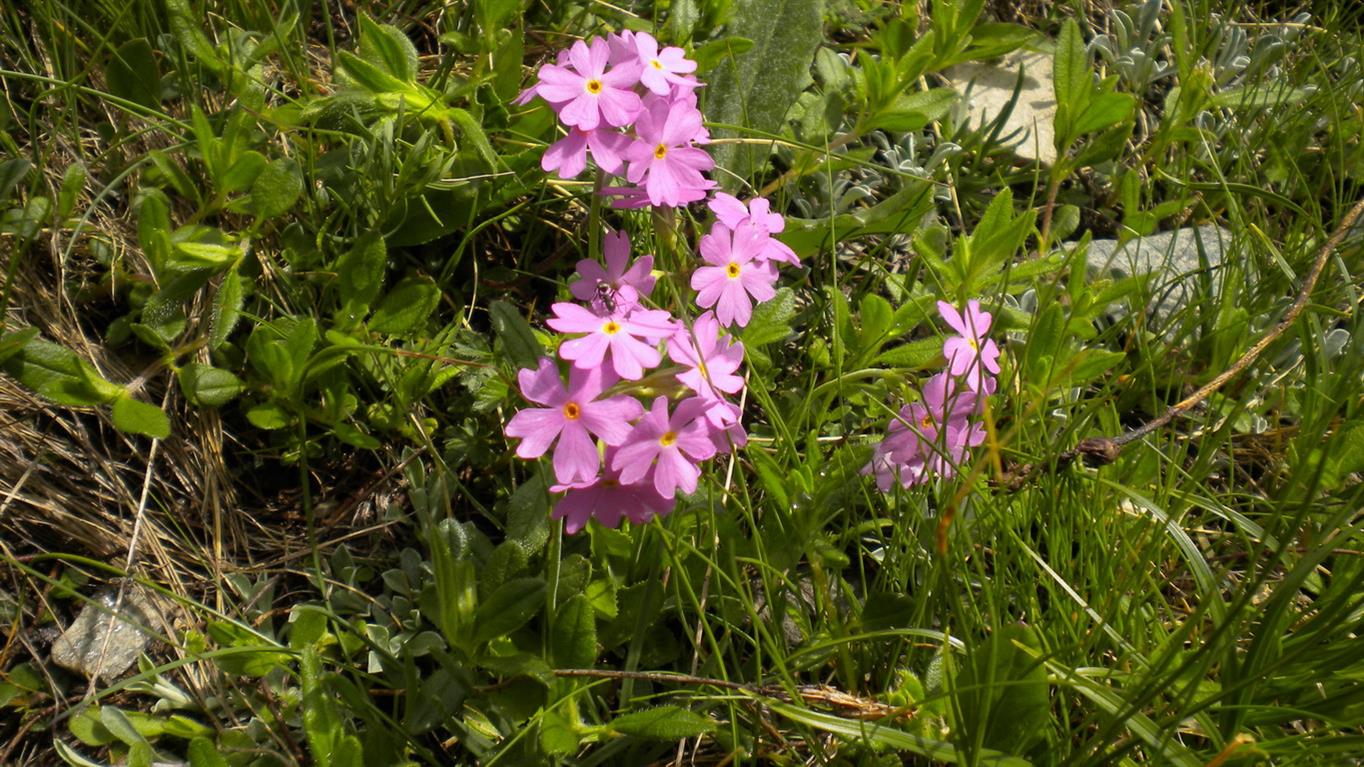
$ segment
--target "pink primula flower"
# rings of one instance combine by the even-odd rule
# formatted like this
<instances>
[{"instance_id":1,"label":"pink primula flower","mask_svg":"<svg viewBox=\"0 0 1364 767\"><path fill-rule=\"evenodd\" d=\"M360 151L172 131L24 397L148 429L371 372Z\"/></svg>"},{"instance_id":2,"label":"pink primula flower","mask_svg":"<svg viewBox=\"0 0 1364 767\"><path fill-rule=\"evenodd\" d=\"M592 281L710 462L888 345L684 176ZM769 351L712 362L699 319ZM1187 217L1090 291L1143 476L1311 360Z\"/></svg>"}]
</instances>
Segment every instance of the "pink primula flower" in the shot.
<instances>
[{"instance_id":1,"label":"pink primula flower","mask_svg":"<svg viewBox=\"0 0 1364 767\"><path fill-rule=\"evenodd\" d=\"M697 63L688 59L681 48L672 46L664 48L660 51L657 40L649 33L642 32L634 34L634 42L641 67L640 83L659 96L670 96L670 84L678 83L689 85L686 78L680 76L697 70Z\"/></svg>"},{"instance_id":2,"label":"pink primula flower","mask_svg":"<svg viewBox=\"0 0 1364 767\"><path fill-rule=\"evenodd\" d=\"M603 365L606 355L610 355L612 367L620 377L635 381L643 376L643 371L660 365L661 357L655 342L670 336L677 326L667 311L638 309L601 316L577 304L561 302L551 306L556 315L546 322L552 329L565 333L584 333L588 335L564 342L558 351L562 358L573 362L575 367L589 369Z\"/></svg>"},{"instance_id":3,"label":"pink primula flower","mask_svg":"<svg viewBox=\"0 0 1364 767\"><path fill-rule=\"evenodd\" d=\"M626 178L632 183L643 184L652 205L675 207L702 199L715 183L701 174L714 168L714 160L705 151L691 145L702 129L702 116L695 107L684 102L670 102L666 99L655 97L650 99L635 125L638 138L626 151L624 156L628 163Z\"/></svg>"},{"instance_id":4,"label":"pink primula flower","mask_svg":"<svg viewBox=\"0 0 1364 767\"><path fill-rule=\"evenodd\" d=\"M744 353L744 346L727 334L723 334L719 324L713 313L708 311L699 316L694 322L691 329L681 328L668 340L667 349L671 361L688 368L676 377L707 402L722 398L720 392L735 394L744 388L744 377L735 374L742 364Z\"/></svg>"},{"instance_id":5,"label":"pink primula flower","mask_svg":"<svg viewBox=\"0 0 1364 767\"><path fill-rule=\"evenodd\" d=\"M863 470L863 474L874 473L882 490L888 490L891 475L896 475L904 488L925 482L935 476L950 477L965 458L967 448L977 446L984 441L984 427L973 419L977 404L977 395L970 391L957 391L954 380L944 372L931 377L924 388L922 401L902 406L897 418L891 421L887 435L875 450L871 461Z\"/></svg>"},{"instance_id":6,"label":"pink primula flower","mask_svg":"<svg viewBox=\"0 0 1364 767\"><path fill-rule=\"evenodd\" d=\"M541 159L541 168L547 172L557 171L558 176L563 179L576 178L585 168L589 150L598 167L609 173L617 173L623 165L622 154L631 142L626 135L607 127L599 127L593 131L572 127L566 136L548 147Z\"/></svg>"},{"instance_id":7,"label":"pink primula flower","mask_svg":"<svg viewBox=\"0 0 1364 767\"><path fill-rule=\"evenodd\" d=\"M610 52L608 42L595 37L589 45L579 40L569 49L567 65L544 65L539 72L539 83L533 86L536 93L554 105L561 121L567 125L589 131L597 128L602 122L618 127L629 125L641 114L642 101L631 88L639 82L640 66L637 62L625 62L607 69Z\"/></svg>"},{"instance_id":8,"label":"pink primula flower","mask_svg":"<svg viewBox=\"0 0 1364 767\"><path fill-rule=\"evenodd\" d=\"M597 397L616 380L611 374L600 369L570 371L569 387L565 389L556 366L550 358L542 358L537 370L523 369L517 374L521 391L526 400L549 407L522 409L515 414L505 427L505 435L522 440L515 453L522 458L533 459L543 455L557 438L553 461L556 478L562 483L591 480L598 474L599 457L592 434L611 446L621 444L630 432L629 422L644 412L639 402L629 396L617 396L598 401Z\"/></svg>"},{"instance_id":9,"label":"pink primula flower","mask_svg":"<svg viewBox=\"0 0 1364 767\"><path fill-rule=\"evenodd\" d=\"M729 453L731 447L744 447L747 443L747 434L742 424L742 411L739 406L718 396L714 399L706 401L705 417L709 428L709 436L718 453L725 454Z\"/></svg>"},{"instance_id":10,"label":"pink primula flower","mask_svg":"<svg viewBox=\"0 0 1364 767\"><path fill-rule=\"evenodd\" d=\"M638 306L640 298L650 296L657 280L651 275L654 259L652 255L642 256L629 265L630 243L627 235L623 230L606 234L603 246L606 269L593 259L581 259L576 266L580 279L569 285L571 294L580 301L590 302L594 311L604 315Z\"/></svg>"},{"instance_id":11,"label":"pink primula flower","mask_svg":"<svg viewBox=\"0 0 1364 767\"><path fill-rule=\"evenodd\" d=\"M702 308L714 307L720 324L746 326L751 318L753 301L764 302L775 296L776 269L768 263L754 259L762 244L763 233L754 227L744 226L733 232L720 223L716 223L708 234L700 239L700 252L703 259L709 266L698 267L691 277L691 287L698 291L697 302Z\"/></svg>"},{"instance_id":12,"label":"pink primula flower","mask_svg":"<svg viewBox=\"0 0 1364 767\"><path fill-rule=\"evenodd\" d=\"M621 483L619 471L610 467L617 449L608 447L604 455L605 467L602 476L590 481L568 483L551 486L551 493L566 493L555 505L551 515L555 519L564 519L566 532L573 535L583 529L591 517L606 527L617 528L624 517L634 524L645 524L655 516L665 516L673 510L675 502L662 496L651 481L642 481L631 484Z\"/></svg>"},{"instance_id":13,"label":"pink primula flower","mask_svg":"<svg viewBox=\"0 0 1364 767\"><path fill-rule=\"evenodd\" d=\"M679 488L688 494L695 491L700 473L696 463L713 456L716 451L709 435L709 427L705 419L705 405L697 397L682 401L669 417L666 397L657 397L651 408L637 423L612 460L612 468L620 470L620 481L629 484L640 480L653 468L653 485L663 497L672 499Z\"/></svg>"},{"instance_id":14,"label":"pink primula flower","mask_svg":"<svg viewBox=\"0 0 1364 767\"><path fill-rule=\"evenodd\" d=\"M763 197L752 198L746 206L734 196L724 193L717 193L707 205L715 213L718 221L733 230L746 224L758 227L762 231L769 235L784 231L784 218L779 214L770 212L770 202ZM800 266L799 258L790 247L773 237L769 237L763 240L763 246L758 252L757 258L788 263L794 266Z\"/></svg>"},{"instance_id":15,"label":"pink primula flower","mask_svg":"<svg viewBox=\"0 0 1364 767\"><path fill-rule=\"evenodd\" d=\"M986 340L985 336L992 325L992 314L981 310L979 301L969 300L964 314L945 301L938 301L937 307L942 319L960 335L947 338L944 344L943 352L948 361L949 373L954 376L964 376L965 383L973 391L990 393L993 377L1000 372L999 361L1000 350L993 340Z\"/></svg>"}]
</instances>

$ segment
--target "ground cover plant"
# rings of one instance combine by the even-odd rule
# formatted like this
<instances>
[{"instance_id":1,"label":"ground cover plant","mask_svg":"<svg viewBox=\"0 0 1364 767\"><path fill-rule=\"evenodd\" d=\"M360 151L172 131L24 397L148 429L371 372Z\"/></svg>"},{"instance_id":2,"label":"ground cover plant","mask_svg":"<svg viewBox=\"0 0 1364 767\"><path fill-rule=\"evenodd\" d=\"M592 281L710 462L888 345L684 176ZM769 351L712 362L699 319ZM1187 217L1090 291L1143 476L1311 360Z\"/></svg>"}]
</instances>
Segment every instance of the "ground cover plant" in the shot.
<instances>
[{"instance_id":1,"label":"ground cover plant","mask_svg":"<svg viewBox=\"0 0 1364 767\"><path fill-rule=\"evenodd\" d=\"M972 0L676 0L645 2L199 0L31 1L0 10L0 764L358 765L363 764L1343 764L1364 753L1364 510L1364 350L1359 275L1364 266L1364 19L1352 4L1165 0L1021 4Z\"/></svg>"}]
</instances>

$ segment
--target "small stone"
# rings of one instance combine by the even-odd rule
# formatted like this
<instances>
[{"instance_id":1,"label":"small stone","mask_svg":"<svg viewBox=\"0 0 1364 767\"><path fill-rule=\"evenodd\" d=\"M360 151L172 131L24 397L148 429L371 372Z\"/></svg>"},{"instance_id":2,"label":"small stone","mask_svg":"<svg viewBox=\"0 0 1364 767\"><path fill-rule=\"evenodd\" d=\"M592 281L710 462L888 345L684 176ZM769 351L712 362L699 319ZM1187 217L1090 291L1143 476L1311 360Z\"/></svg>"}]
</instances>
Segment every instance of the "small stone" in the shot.
<instances>
[{"instance_id":1,"label":"small stone","mask_svg":"<svg viewBox=\"0 0 1364 767\"><path fill-rule=\"evenodd\" d=\"M987 124L1003 112L1013 97L1021 66L1024 73L1017 100L998 136L1014 144L1013 150L1019 157L1051 165L1056 159L1053 124L1056 107L1052 74L1052 58L1035 52L1019 51L1006 56L997 64L968 63L949 68L946 73L958 90L964 94L970 123L977 127Z\"/></svg>"},{"instance_id":2,"label":"small stone","mask_svg":"<svg viewBox=\"0 0 1364 767\"><path fill-rule=\"evenodd\" d=\"M1089 269L1104 276L1120 278L1138 275L1154 275L1148 287L1151 302L1148 308L1152 319L1162 325L1184 308L1197 293L1197 282L1204 267L1215 269L1221 264L1223 254L1232 241L1232 232L1212 223L1134 238L1123 242L1109 239L1091 241L1086 258Z\"/></svg>"},{"instance_id":3,"label":"small stone","mask_svg":"<svg viewBox=\"0 0 1364 767\"><path fill-rule=\"evenodd\" d=\"M106 590L85 606L67 629L52 645L51 658L57 665L88 677L98 676L106 681L116 678L131 666L149 643L149 632L159 625L159 612L145 591L140 586L128 585L118 616L113 615L118 589Z\"/></svg>"}]
</instances>

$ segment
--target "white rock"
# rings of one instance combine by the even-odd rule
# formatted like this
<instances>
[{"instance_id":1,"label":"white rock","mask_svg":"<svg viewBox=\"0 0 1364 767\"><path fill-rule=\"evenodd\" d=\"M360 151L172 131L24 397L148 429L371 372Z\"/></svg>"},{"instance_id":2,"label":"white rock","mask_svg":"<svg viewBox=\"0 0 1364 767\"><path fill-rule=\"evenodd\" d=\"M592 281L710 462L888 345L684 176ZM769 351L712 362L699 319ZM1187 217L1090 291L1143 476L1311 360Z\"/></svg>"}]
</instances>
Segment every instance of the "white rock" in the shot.
<instances>
[{"instance_id":1,"label":"white rock","mask_svg":"<svg viewBox=\"0 0 1364 767\"><path fill-rule=\"evenodd\" d=\"M1215 269L1221 264L1223 255L1232 242L1232 232L1214 224L1205 224L1197 227L1188 227L1131 239L1120 244L1118 240L1104 239L1091 241L1086 258L1089 269L1105 276L1121 277L1149 274L1153 276L1148 286L1151 298L1149 309L1153 318L1162 324L1174 314L1184 308L1197 293L1200 274L1204 267Z\"/></svg>"},{"instance_id":2,"label":"white rock","mask_svg":"<svg viewBox=\"0 0 1364 767\"><path fill-rule=\"evenodd\" d=\"M1056 160L1054 141L1053 120L1056 109L1050 56L1033 52L1017 51L992 64L968 63L950 68L946 73L958 91L963 93L970 124L978 127L992 121L1006 108L1013 96L1021 65L1023 71L1023 80L1018 98L999 135L1022 158L1050 164Z\"/></svg>"},{"instance_id":3,"label":"white rock","mask_svg":"<svg viewBox=\"0 0 1364 767\"><path fill-rule=\"evenodd\" d=\"M107 681L115 678L132 665L148 644L148 631L155 631L160 624L159 613L150 598L141 587L129 584L117 617L113 612L117 596L117 589L103 592L84 607L68 628L53 644L50 657L57 665L88 677L97 676Z\"/></svg>"}]
</instances>

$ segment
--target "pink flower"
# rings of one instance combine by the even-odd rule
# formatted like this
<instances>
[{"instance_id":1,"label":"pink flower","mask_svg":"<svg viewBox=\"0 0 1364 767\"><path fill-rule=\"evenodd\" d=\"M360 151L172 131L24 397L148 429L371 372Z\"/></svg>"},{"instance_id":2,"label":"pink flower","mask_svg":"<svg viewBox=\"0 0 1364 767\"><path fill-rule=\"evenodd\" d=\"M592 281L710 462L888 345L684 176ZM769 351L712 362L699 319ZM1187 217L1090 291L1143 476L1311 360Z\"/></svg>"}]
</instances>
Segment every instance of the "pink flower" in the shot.
<instances>
[{"instance_id":1,"label":"pink flower","mask_svg":"<svg viewBox=\"0 0 1364 767\"><path fill-rule=\"evenodd\" d=\"M691 145L702 129L701 113L694 107L684 102L670 102L664 98L651 98L635 124L638 139L624 152L628 162L627 179L632 183L644 185L651 205L675 207L704 198L706 191L715 185L701 174L714 168L714 162L708 153Z\"/></svg>"},{"instance_id":2,"label":"pink flower","mask_svg":"<svg viewBox=\"0 0 1364 767\"><path fill-rule=\"evenodd\" d=\"M965 460L967 449L981 444L984 439L984 427L973 419L977 404L977 395L970 391L957 391L954 380L944 372L932 376L924 388L922 401L903 406L897 418L891 421L887 435L874 451L871 462L863 469L863 474L874 473L882 490L888 490L891 476L897 476L903 486L908 487L925 482L935 476L951 477L957 465Z\"/></svg>"},{"instance_id":3,"label":"pink flower","mask_svg":"<svg viewBox=\"0 0 1364 767\"><path fill-rule=\"evenodd\" d=\"M721 398L720 392L735 394L744 388L744 377L734 374L743 362L744 346L727 334L721 335L721 328L713 313L708 311L699 316L694 322L691 329L681 328L668 340L667 349L671 361L689 368L676 376L679 380L693 390L699 397L708 402Z\"/></svg>"},{"instance_id":4,"label":"pink flower","mask_svg":"<svg viewBox=\"0 0 1364 767\"><path fill-rule=\"evenodd\" d=\"M966 385L973 391L990 391L990 376L998 374L1000 370L998 361L1000 350L993 340L983 340L992 325L992 315L981 310L979 302L973 299L969 301L964 315L946 301L937 301L937 307L941 317L960 335L947 338L944 344L943 352L948 361L950 375L965 376Z\"/></svg>"},{"instance_id":5,"label":"pink flower","mask_svg":"<svg viewBox=\"0 0 1364 767\"><path fill-rule=\"evenodd\" d=\"M761 302L771 299L775 294L774 284L777 278L776 269L766 262L754 261L761 244L762 233L754 227L745 226L733 232L720 223L716 223L708 234L700 239L700 252L703 259L709 265L696 269L691 278L691 287L698 291L697 302L702 308L714 307L720 323L725 326L736 324L746 326L752 315L752 299Z\"/></svg>"},{"instance_id":6,"label":"pink flower","mask_svg":"<svg viewBox=\"0 0 1364 767\"><path fill-rule=\"evenodd\" d=\"M562 358L573 362L575 367L587 369L602 365L605 357L609 352L614 370L622 379L637 380L642 377L644 369L656 367L662 360L655 342L671 335L677 326L667 311L635 309L628 312L617 312L604 317L576 304L561 302L552 306L556 316L546 322L552 329L565 333L587 333L585 336L564 342L558 351Z\"/></svg>"},{"instance_id":7,"label":"pink flower","mask_svg":"<svg viewBox=\"0 0 1364 767\"><path fill-rule=\"evenodd\" d=\"M557 438L553 461L556 478L562 483L591 480L598 474L599 458L596 445L590 435L595 435L609 445L620 445L630 432L629 422L644 412L639 402L629 396L618 396L596 401L603 390L615 382L610 375L599 368L585 371L576 369L570 371L569 388L565 389L555 364L548 358L542 358L537 370L522 369L518 375L521 392L529 401L550 407L522 409L515 414L505 427L505 435L522 440L515 453L525 459L539 458Z\"/></svg>"},{"instance_id":8,"label":"pink flower","mask_svg":"<svg viewBox=\"0 0 1364 767\"><path fill-rule=\"evenodd\" d=\"M751 199L747 206L732 195L717 193L707 206L715 213L718 221L733 230L745 225L755 226L768 235L782 232L784 228L784 219L781 215L770 212L770 201L761 197ZM784 262L799 267L800 262L794 251L784 243L770 236L763 240L763 246L756 255L760 259Z\"/></svg>"},{"instance_id":9,"label":"pink flower","mask_svg":"<svg viewBox=\"0 0 1364 767\"><path fill-rule=\"evenodd\" d=\"M696 62L686 59L683 50L678 47L669 47L659 50L657 40L650 34L642 32L634 35L634 42L641 67L640 83L656 94L663 96L670 96L670 84L675 83L687 84L687 80L680 75L695 71L697 67Z\"/></svg>"},{"instance_id":10,"label":"pink flower","mask_svg":"<svg viewBox=\"0 0 1364 767\"><path fill-rule=\"evenodd\" d=\"M622 154L630 142L627 136L609 128L600 127L591 131L573 127L564 138L548 147L541 160L542 167L546 172L557 171L560 178L567 179L575 178L585 169L589 149L596 164L607 173L615 173L623 166Z\"/></svg>"},{"instance_id":11,"label":"pink flower","mask_svg":"<svg viewBox=\"0 0 1364 767\"><path fill-rule=\"evenodd\" d=\"M640 115L642 103L638 95L630 89L639 81L640 67L638 63L626 62L607 69L610 52L608 42L594 37L590 45L578 40L568 51L568 66L544 65L539 72L540 82L534 86L536 93L554 105L561 120L567 125L585 130L593 130L603 121L612 126L622 127L630 124Z\"/></svg>"},{"instance_id":12,"label":"pink flower","mask_svg":"<svg viewBox=\"0 0 1364 767\"><path fill-rule=\"evenodd\" d=\"M630 251L628 235L623 231L607 233L603 246L606 268L591 259L580 260L576 266L580 279L570 284L569 288L574 298L592 303L592 308L600 314L610 314L637 306L640 298L650 296L657 280L651 274L654 261L652 254L643 256L627 267Z\"/></svg>"},{"instance_id":13,"label":"pink flower","mask_svg":"<svg viewBox=\"0 0 1364 767\"><path fill-rule=\"evenodd\" d=\"M781 215L770 212L770 203L766 198L758 197L751 199L746 205L735 197L719 191L707 205L720 222L733 230L747 218L769 233L781 233L784 229L784 219Z\"/></svg>"},{"instance_id":14,"label":"pink flower","mask_svg":"<svg viewBox=\"0 0 1364 767\"><path fill-rule=\"evenodd\" d=\"M729 453L731 447L744 447L747 443L747 435L742 423L742 412L739 406L729 402L718 395L714 399L706 401L705 419L709 427L709 436L718 453L725 454Z\"/></svg>"},{"instance_id":15,"label":"pink flower","mask_svg":"<svg viewBox=\"0 0 1364 767\"><path fill-rule=\"evenodd\" d=\"M595 518L602 526L617 528L624 517L634 524L645 524L655 516L665 516L673 510L674 502L662 496L650 481L627 484L620 481L620 472L610 467L617 448L607 448L604 457L605 468L603 475L591 481L568 483L551 486L551 492L566 493L555 505L551 515L553 519L566 519L565 529L570 534L575 534L584 528L589 518Z\"/></svg>"},{"instance_id":16,"label":"pink flower","mask_svg":"<svg viewBox=\"0 0 1364 767\"><path fill-rule=\"evenodd\" d=\"M614 66L623 63L642 64L639 59L635 42L635 33L627 28L618 33L609 33L606 37L610 52L609 63Z\"/></svg>"},{"instance_id":17,"label":"pink flower","mask_svg":"<svg viewBox=\"0 0 1364 767\"><path fill-rule=\"evenodd\" d=\"M666 397L656 398L651 409L638 422L612 459L612 467L620 471L620 481L629 484L641 480L653 466L653 485L664 498L672 499L679 488L688 494L695 491L700 471L695 463L715 455L715 448L709 436L709 428L704 415L705 405L697 398L682 401L669 418Z\"/></svg>"}]
</instances>

